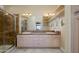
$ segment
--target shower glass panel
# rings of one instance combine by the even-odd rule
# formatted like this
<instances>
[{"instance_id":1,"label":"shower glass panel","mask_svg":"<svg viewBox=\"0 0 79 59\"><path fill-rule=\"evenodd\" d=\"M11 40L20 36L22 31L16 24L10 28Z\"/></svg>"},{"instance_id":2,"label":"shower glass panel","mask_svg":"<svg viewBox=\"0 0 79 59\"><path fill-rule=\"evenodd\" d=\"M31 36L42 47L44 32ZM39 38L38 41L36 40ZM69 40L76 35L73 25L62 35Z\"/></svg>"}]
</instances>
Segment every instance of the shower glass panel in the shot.
<instances>
[{"instance_id":1,"label":"shower glass panel","mask_svg":"<svg viewBox=\"0 0 79 59\"><path fill-rule=\"evenodd\" d=\"M15 43L15 34L14 21L14 17L10 14L7 13L2 10L0 10L0 52L5 52L12 47Z\"/></svg>"}]
</instances>

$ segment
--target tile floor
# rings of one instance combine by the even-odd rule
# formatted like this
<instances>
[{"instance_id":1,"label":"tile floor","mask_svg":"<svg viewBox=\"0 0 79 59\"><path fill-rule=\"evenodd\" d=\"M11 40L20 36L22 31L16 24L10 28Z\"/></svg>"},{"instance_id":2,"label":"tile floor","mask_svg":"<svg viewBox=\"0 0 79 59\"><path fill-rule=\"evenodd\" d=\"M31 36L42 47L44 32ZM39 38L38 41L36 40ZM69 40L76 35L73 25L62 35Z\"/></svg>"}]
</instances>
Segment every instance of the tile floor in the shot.
<instances>
[{"instance_id":1,"label":"tile floor","mask_svg":"<svg viewBox=\"0 0 79 59\"><path fill-rule=\"evenodd\" d=\"M47 49L42 48L44 49L37 49L39 48L33 49L35 48L27 49L23 48L19 49L20 48L16 48L11 51L7 53L61 53L63 52L59 49L51 49L47 48L49 49L45 48Z\"/></svg>"}]
</instances>

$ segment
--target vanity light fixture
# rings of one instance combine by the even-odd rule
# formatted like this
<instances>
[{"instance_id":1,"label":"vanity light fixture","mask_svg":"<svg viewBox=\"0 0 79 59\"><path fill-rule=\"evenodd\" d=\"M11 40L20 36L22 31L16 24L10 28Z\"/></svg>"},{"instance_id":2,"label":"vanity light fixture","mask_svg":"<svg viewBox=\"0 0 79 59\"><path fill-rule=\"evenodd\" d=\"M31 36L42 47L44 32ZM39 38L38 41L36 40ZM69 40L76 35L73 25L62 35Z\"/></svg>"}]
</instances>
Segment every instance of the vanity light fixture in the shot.
<instances>
[{"instance_id":1,"label":"vanity light fixture","mask_svg":"<svg viewBox=\"0 0 79 59\"><path fill-rule=\"evenodd\" d=\"M27 14L22 14L24 16Z\"/></svg>"},{"instance_id":2,"label":"vanity light fixture","mask_svg":"<svg viewBox=\"0 0 79 59\"><path fill-rule=\"evenodd\" d=\"M54 14L56 13L50 13L47 15L52 16L56 15Z\"/></svg>"},{"instance_id":3,"label":"vanity light fixture","mask_svg":"<svg viewBox=\"0 0 79 59\"><path fill-rule=\"evenodd\" d=\"M30 14L25 14L27 16Z\"/></svg>"},{"instance_id":4,"label":"vanity light fixture","mask_svg":"<svg viewBox=\"0 0 79 59\"><path fill-rule=\"evenodd\" d=\"M31 16L33 14L30 13L29 15Z\"/></svg>"},{"instance_id":5,"label":"vanity light fixture","mask_svg":"<svg viewBox=\"0 0 79 59\"><path fill-rule=\"evenodd\" d=\"M47 16L54 16L56 14L54 13L48 13L43 16L49 17Z\"/></svg>"},{"instance_id":6,"label":"vanity light fixture","mask_svg":"<svg viewBox=\"0 0 79 59\"><path fill-rule=\"evenodd\" d=\"M55 14L56 13L51 14L54 16Z\"/></svg>"},{"instance_id":7,"label":"vanity light fixture","mask_svg":"<svg viewBox=\"0 0 79 59\"><path fill-rule=\"evenodd\" d=\"M29 13L25 13L27 14L21 14L24 16L31 16L33 14Z\"/></svg>"},{"instance_id":8,"label":"vanity light fixture","mask_svg":"<svg viewBox=\"0 0 79 59\"><path fill-rule=\"evenodd\" d=\"M47 14L43 15L48 17L50 15Z\"/></svg>"}]
</instances>

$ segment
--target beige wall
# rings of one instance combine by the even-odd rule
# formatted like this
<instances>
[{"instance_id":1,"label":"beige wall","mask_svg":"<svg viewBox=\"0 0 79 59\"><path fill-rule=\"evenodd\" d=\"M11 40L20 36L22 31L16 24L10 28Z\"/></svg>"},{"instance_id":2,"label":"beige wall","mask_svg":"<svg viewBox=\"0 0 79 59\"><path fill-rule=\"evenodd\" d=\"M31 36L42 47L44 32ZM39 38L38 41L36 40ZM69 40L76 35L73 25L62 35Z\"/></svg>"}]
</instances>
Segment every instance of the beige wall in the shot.
<instances>
[{"instance_id":1,"label":"beige wall","mask_svg":"<svg viewBox=\"0 0 79 59\"><path fill-rule=\"evenodd\" d=\"M62 30L63 34L62 33L63 37L63 41L64 39L63 43L64 41L63 45L65 45L60 48L63 48L64 52L71 52L71 6L67 6L69 5L65 6L65 12L64 25Z\"/></svg>"},{"instance_id":2,"label":"beige wall","mask_svg":"<svg viewBox=\"0 0 79 59\"><path fill-rule=\"evenodd\" d=\"M74 5L76 6L72 6L72 52L79 52L79 13L75 14L76 11L79 11L79 5Z\"/></svg>"},{"instance_id":3,"label":"beige wall","mask_svg":"<svg viewBox=\"0 0 79 59\"><path fill-rule=\"evenodd\" d=\"M64 29L63 31L64 27L65 24L61 26L61 47L60 47L63 51L65 47L65 46L64 42L65 44L64 35L65 30ZM64 15L60 17L61 21L63 21L64 24L65 18L64 20Z\"/></svg>"}]
</instances>

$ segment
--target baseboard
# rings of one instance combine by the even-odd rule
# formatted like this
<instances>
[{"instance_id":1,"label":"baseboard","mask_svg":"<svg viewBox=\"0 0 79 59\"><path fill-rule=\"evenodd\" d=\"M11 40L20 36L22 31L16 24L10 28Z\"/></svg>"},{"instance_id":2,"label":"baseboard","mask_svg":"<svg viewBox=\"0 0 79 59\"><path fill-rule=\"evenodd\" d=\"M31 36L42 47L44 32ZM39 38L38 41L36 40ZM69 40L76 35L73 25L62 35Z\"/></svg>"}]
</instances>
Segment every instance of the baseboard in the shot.
<instances>
[{"instance_id":1,"label":"baseboard","mask_svg":"<svg viewBox=\"0 0 79 59\"><path fill-rule=\"evenodd\" d=\"M65 51L61 46L60 50L64 53Z\"/></svg>"},{"instance_id":2,"label":"baseboard","mask_svg":"<svg viewBox=\"0 0 79 59\"><path fill-rule=\"evenodd\" d=\"M30 49L28 48L33 49L47 49L45 48L51 49L49 48L54 49L59 49L59 47L15 47L17 48L21 49L19 48L25 48Z\"/></svg>"}]
</instances>

